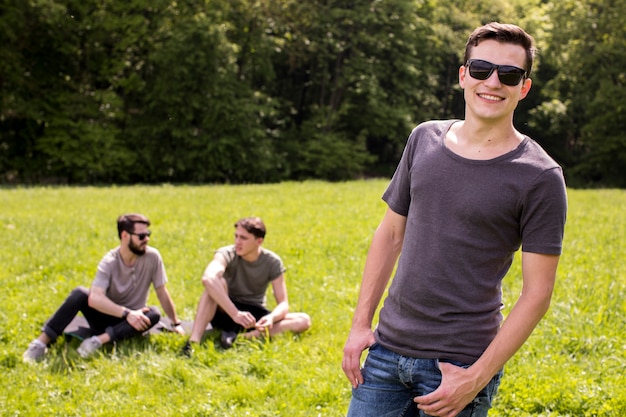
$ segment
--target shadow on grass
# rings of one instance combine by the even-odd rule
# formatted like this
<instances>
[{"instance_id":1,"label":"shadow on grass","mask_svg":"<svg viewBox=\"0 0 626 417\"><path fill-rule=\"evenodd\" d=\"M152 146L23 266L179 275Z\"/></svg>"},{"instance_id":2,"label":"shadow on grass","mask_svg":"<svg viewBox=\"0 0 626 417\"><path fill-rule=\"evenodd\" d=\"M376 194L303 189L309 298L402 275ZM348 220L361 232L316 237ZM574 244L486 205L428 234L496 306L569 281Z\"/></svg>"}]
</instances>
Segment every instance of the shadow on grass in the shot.
<instances>
[{"instance_id":1,"label":"shadow on grass","mask_svg":"<svg viewBox=\"0 0 626 417\"><path fill-rule=\"evenodd\" d=\"M113 343L108 343L104 345L96 352L88 358L82 358L79 354L77 350L83 340L66 334L58 339L56 343L50 347L48 352L44 360L47 364L47 367L51 372L61 374L67 374L73 371L79 371L87 369L89 363L97 358L104 358L108 357L123 360L155 352L158 348L152 342L153 335L139 336Z\"/></svg>"},{"instance_id":2,"label":"shadow on grass","mask_svg":"<svg viewBox=\"0 0 626 417\"><path fill-rule=\"evenodd\" d=\"M168 332L140 336L104 345L90 357L84 359L76 352L83 339L65 333L57 342L50 347L43 361L45 367L49 372L64 375L74 372L85 371L92 368L92 362L97 361L134 362L151 355L159 355L166 359L187 361L190 365L194 363L203 367L211 367L227 357L235 357L241 355L244 350L243 358L248 358L258 352L269 353L268 349L274 350L277 346L272 347L272 338L246 339L240 335L236 341L230 349L224 349L220 342L221 330L208 329L205 333L200 343L195 345L193 354L189 357L183 355L182 351L188 337ZM14 355L10 355L0 359L0 364L6 368L14 367L22 360ZM293 334L283 342L299 341L302 336L298 334ZM280 356L280 352L275 352L269 357ZM258 371L262 374L267 373L262 369Z\"/></svg>"}]
</instances>

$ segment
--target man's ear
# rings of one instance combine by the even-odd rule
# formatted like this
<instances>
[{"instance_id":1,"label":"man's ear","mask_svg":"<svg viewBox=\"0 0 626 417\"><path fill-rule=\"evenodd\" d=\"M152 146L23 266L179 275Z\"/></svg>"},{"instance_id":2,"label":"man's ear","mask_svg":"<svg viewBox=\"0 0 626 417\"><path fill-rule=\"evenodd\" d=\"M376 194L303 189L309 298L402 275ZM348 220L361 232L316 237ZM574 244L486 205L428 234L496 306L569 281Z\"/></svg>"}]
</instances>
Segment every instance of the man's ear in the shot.
<instances>
[{"instance_id":1,"label":"man's ear","mask_svg":"<svg viewBox=\"0 0 626 417\"><path fill-rule=\"evenodd\" d=\"M523 83L520 95L520 100L524 99L528 94L531 88L532 84L532 79L528 78L524 80Z\"/></svg>"},{"instance_id":2,"label":"man's ear","mask_svg":"<svg viewBox=\"0 0 626 417\"><path fill-rule=\"evenodd\" d=\"M466 66L462 65L459 69L459 84L462 89L464 89L464 85L466 73Z\"/></svg>"}]
</instances>

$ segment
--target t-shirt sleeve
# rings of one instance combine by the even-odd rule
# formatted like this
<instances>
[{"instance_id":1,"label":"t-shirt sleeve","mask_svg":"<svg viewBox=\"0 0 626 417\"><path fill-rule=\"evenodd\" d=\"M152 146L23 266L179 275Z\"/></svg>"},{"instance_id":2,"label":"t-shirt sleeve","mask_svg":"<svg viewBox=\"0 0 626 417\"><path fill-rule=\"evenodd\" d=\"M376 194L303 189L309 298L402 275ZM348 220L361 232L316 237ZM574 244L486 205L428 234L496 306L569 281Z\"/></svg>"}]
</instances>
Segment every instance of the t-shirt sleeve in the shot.
<instances>
[{"instance_id":1,"label":"t-shirt sleeve","mask_svg":"<svg viewBox=\"0 0 626 417\"><path fill-rule=\"evenodd\" d=\"M402 156L390 183L383 195L382 198L393 212L406 217L408 215L411 198L410 187L411 189L411 182L410 169L412 164L417 132L417 127L411 134L404 149Z\"/></svg>"},{"instance_id":2,"label":"t-shirt sleeve","mask_svg":"<svg viewBox=\"0 0 626 417\"><path fill-rule=\"evenodd\" d=\"M102 258L97 267L96 276L92 282L92 286L105 289L108 289L111 284L112 272L113 264L115 260L113 253L109 252Z\"/></svg>"},{"instance_id":3,"label":"t-shirt sleeve","mask_svg":"<svg viewBox=\"0 0 626 417\"><path fill-rule=\"evenodd\" d=\"M561 255L567 208L567 200L566 187L561 168L556 167L542 173L533 184L524 199L520 224L522 240L522 251L527 252L557 255Z\"/></svg>"},{"instance_id":4,"label":"t-shirt sleeve","mask_svg":"<svg viewBox=\"0 0 626 417\"><path fill-rule=\"evenodd\" d=\"M231 263L235 257L236 256L236 252L233 244L229 246L227 246L221 247L216 250L215 249L215 254L219 253L223 256L225 260L227 265Z\"/></svg>"},{"instance_id":5,"label":"t-shirt sleeve","mask_svg":"<svg viewBox=\"0 0 626 417\"><path fill-rule=\"evenodd\" d=\"M272 270L270 274L270 280L272 281L280 277L286 270L281 260L279 259L278 261L274 263Z\"/></svg>"},{"instance_id":6,"label":"t-shirt sleeve","mask_svg":"<svg viewBox=\"0 0 626 417\"><path fill-rule=\"evenodd\" d=\"M273 252L268 250L264 250L265 253L269 260L269 280L272 281L280 277L287 270L281 258L277 254Z\"/></svg>"}]
</instances>

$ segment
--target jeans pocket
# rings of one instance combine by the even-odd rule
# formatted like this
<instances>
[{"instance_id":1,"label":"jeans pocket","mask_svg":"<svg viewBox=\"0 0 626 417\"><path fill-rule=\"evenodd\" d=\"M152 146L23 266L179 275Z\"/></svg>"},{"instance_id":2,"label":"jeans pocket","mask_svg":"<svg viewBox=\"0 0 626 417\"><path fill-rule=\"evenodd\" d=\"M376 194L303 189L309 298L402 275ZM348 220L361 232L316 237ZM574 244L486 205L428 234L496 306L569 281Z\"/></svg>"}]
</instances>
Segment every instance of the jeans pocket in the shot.
<instances>
[{"instance_id":1,"label":"jeans pocket","mask_svg":"<svg viewBox=\"0 0 626 417\"><path fill-rule=\"evenodd\" d=\"M375 342L367 348L368 351L372 351L377 349L380 346L378 342Z\"/></svg>"},{"instance_id":2,"label":"jeans pocket","mask_svg":"<svg viewBox=\"0 0 626 417\"><path fill-rule=\"evenodd\" d=\"M439 367L439 363L448 363L452 365L466 369L470 367L472 365L471 364L458 361L450 360L444 360L438 359L436 361L438 369Z\"/></svg>"}]
</instances>

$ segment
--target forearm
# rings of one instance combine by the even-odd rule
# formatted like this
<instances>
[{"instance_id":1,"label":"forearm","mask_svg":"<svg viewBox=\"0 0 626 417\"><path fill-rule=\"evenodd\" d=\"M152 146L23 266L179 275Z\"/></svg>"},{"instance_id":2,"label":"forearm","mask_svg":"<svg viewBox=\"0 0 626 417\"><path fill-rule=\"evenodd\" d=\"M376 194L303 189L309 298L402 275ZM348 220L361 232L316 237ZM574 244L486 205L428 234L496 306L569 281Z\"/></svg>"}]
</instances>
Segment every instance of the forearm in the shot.
<instances>
[{"instance_id":1,"label":"forearm","mask_svg":"<svg viewBox=\"0 0 626 417\"><path fill-rule=\"evenodd\" d=\"M126 307L118 304L114 302L107 297L103 295L95 295L91 293L88 299L88 303L90 307L102 313L110 315L116 317L123 317Z\"/></svg>"},{"instance_id":2,"label":"forearm","mask_svg":"<svg viewBox=\"0 0 626 417\"><path fill-rule=\"evenodd\" d=\"M162 308L173 324L174 323L180 323L176 313L175 306L171 297L169 293L165 287L160 287L162 288L157 289L156 293Z\"/></svg>"},{"instance_id":3,"label":"forearm","mask_svg":"<svg viewBox=\"0 0 626 417\"><path fill-rule=\"evenodd\" d=\"M476 380L477 385L481 390L490 380L520 348L528 338L538 323L548 310L550 302L550 293L544 294L522 294L506 319L497 335L482 355L469 369Z\"/></svg>"},{"instance_id":4,"label":"forearm","mask_svg":"<svg viewBox=\"0 0 626 417\"><path fill-rule=\"evenodd\" d=\"M380 302L391 275L401 247L398 243L394 244L390 237L382 235L377 231L374 236L365 264L359 297L353 318L352 328L371 328L374 314Z\"/></svg>"},{"instance_id":5,"label":"forearm","mask_svg":"<svg viewBox=\"0 0 626 417\"><path fill-rule=\"evenodd\" d=\"M379 279L373 274L364 273L359 294L357 305L354 312L352 323L352 328L366 328L371 329L374 314L381 300L388 281L388 278Z\"/></svg>"},{"instance_id":6,"label":"forearm","mask_svg":"<svg viewBox=\"0 0 626 417\"><path fill-rule=\"evenodd\" d=\"M274 309L270 313L273 319L274 324L275 323L284 319L287 314L288 314L289 310L289 306L287 301L283 301L283 302L278 303Z\"/></svg>"},{"instance_id":7,"label":"forearm","mask_svg":"<svg viewBox=\"0 0 626 417\"><path fill-rule=\"evenodd\" d=\"M226 281L223 276L226 268L225 260L219 255L217 253L213 260L209 263L202 276L202 283L205 288L208 295L219 307L231 317L234 317L239 311L230 298L228 293Z\"/></svg>"},{"instance_id":8,"label":"forearm","mask_svg":"<svg viewBox=\"0 0 626 417\"><path fill-rule=\"evenodd\" d=\"M225 291L219 291L214 292L208 291L211 297L223 311L227 313L230 317L234 317L239 311L239 310L233 302Z\"/></svg>"},{"instance_id":9,"label":"forearm","mask_svg":"<svg viewBox=\"0 0 626 417\"><path fill-rule=\"evenodd\" d=\"M204 274L202 281L208 295L219 307L231 317L234 317L239 311L230 298L226 289L226 284L221 276L211 276Z\"/></svg>"},{"instance_id":10,"label":"forearm","mask_svg":"<svg viewBox=\"0 0 626 417\"><path fill-rule=\"evenodd\" d=\"M522 252L522 273L524 282L522 292L516 303L500 329L499 333L476 363L470 368L480 382L486 384L497 371L512 357L528 338L538 323L548 310L555 282L559 256Z\"/></svg>"}]
</instances>

